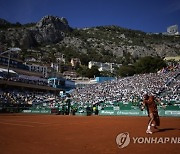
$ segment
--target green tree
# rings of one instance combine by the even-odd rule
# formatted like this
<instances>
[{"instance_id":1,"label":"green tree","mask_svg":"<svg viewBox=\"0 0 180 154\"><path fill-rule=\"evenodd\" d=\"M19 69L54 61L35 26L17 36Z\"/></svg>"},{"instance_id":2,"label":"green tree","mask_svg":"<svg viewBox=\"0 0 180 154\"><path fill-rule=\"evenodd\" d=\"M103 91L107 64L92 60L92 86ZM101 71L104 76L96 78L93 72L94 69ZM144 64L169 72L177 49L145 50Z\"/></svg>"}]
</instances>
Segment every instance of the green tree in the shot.
<instances>
[{"instance_id":1,"label":"green tree","mask_svg":"<svg viewBox=\"0 0 180 154\"><path fill-rule=\"evenodd\" d=\"M87 54L81 53L79 57L80 60L82 65L88 65L88 63L90 60L89 56L85 55Z\"/></svg>"},{"instance_id":2,"label":"green tree","mask_svg":"<svg viewBox=\"0 0 180 154\"><path fill-rule=\"evenodd\" d=\"M141 58L134 64L136 72L137 73L149 73L158 72L156 71L166 66L166 63L163 61L164 60L158 57L154 57L148 56L146 57Z\"/></svg>"},{"instance_id":3,"label":"green tree","mask_svg":"<svg viewBox=\"0 0 180 154\"><path fill-rule=\"evenodd\" d=\"M86 67L88 66L82 65L78 68L77 68L76 72L77 72L79 76L86 77L87 75L87 70L90 68Z\"/></svg>"},{"instance_id":4,"label":"green tree","mask_svg":"<svg viewBox=\"0 0 180 154\"><path fill-rule=\"evenodd\" d=\"M100 71L100 76L107 77L111 77L115 75L109 71L102 71L101 73Z\"/></svg>"},{"instance_id":5,"label":"green tree","mask_svg":"<svg viewBox=\"0 0 180 154\"><path fill-rule=\"evenodd\" d=\"M100 76L100 71L99 71L97 66L93 66L92 68L87 70L87 72L86 76L89 78L93 78L95 76L96 77Z\"/></svg>"},{"instance_id":6,"label":"green tree","mask_svg":"<svg viewBox=\"0 0 180 154\"><path fill-rule=\"evenodd\" d=\"M131 76L135 74L136 73L134 67L135 66L129 65L124 65L120 67L118 71L118 75L122 77Z\"/></svg>"}]
</instances>

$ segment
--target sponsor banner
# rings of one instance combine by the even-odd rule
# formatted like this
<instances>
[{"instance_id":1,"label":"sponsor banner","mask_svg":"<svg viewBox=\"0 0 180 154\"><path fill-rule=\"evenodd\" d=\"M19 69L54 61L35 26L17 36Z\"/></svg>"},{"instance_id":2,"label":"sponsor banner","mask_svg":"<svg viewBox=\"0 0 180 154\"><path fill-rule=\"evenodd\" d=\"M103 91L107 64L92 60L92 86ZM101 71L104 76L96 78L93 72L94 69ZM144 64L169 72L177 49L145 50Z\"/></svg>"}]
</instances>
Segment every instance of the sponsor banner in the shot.
<instances>
[{"instance_id":1,"label":"sponsor banner","mask_svg":"<svg viewBox=\"0 0 180 154\"><path fill-rule=\"evenodd\" d=\"M165 115L168 116L179 116L180 118L180 110L178 111L172 111L168 110L170 111L165 111Z\"/></svg>"},{"instance_id":2,"label":"sponsor banner","mask_svg":"<svg viewBox=\"0 0 180 154\"><path fill-rule=\"evenodd\" d=\"M21 112L26 113L33 113L46 114L50 114L51 112L51 110L24 110Z\"/></svg>"},{"instance_id":3,"label":"sponsor banner","mask_svg":"<svg viewBox=\"0 0 180 154\"><path fill-rule=\"evenodd\" d=\"M99 113L99 115L109 115L116 116L120 115L127 116L146 116L148 115L146 110L143 111L139 110L118 110L120 111L114 110L100 110ZM174 111L166 110L159 110L158 113L159 111L159 116L175 116L180 117L180 110L172 110Z\"/></svg>"},{"instance_id":4,"label":"sponsor banner","mask_svg":"<svg viewBox=\"0 0 180 154\"><path fill-rule=\"evenodd\" d=\"M23 113L31 113L31 110L23 110Z\"/></svg>"},{"instance_id":5,"label":"sponsor banner","mask_svg":"<svg viewBox=\"0 0 180 154\"><path fill-rule=\"evenodd\" d=\"M99 115L115 115L115 111L113 110L101 110L100 112L99 110Z\"/></svg>"},{"instance_id":6,"label":"sponsor banner","mask_svg":"<svg viewBox=\"0 0 180 154\"><path fill-rule=\"evenodd\" d=\"M51 111L49 110L41 110L41 113L51 113Z\"/></svg>"},{"instance_id":7,"label":"sponsor banner","mask_svg":"<svg viewBox=\"0 0 180 154\"><path fill-rule=\"evenodd\" d=\"M117 110L116 115L123 115L132 116L130 115L136 116L140 116L147 115L145 111L131 110L125 110L123 111L122 109L121 111L118 111Z\"/></svg>"},{"instance_id":8,"label":"sponsor banner","mask_svg":"<svg viewBox=\"0 0 180 154\"><path fill-rule=\"evenodd\" d=\"M99 115L103 115L118 116L122 116L120 115L125 116L147 116L147 112L145 109L144 111L138 110L100 110L99 113ZM160 110L158 111L160 116L173 116L180 117L180 110ZM51 114L51 110L49 109L42 109L44 110L40 109L39 110L37 109L33 109L29 110L25 110L21 111L24 113L28 113L45 114ZM86 111L85 113L78 113L77 111L76 115L80 115L85 116L87 115Z\"/></svg>"},{"instance_id":9,"label":"sponsor banner","mask_svg":"<svg viewBox=\"0 0 180 154\"><path fill-rule=\"evenodd\" d=\"M114 110L101 110L100 112L99 110L99 115L115 115L113 116L120 115L135 116L147 116L147 111L133 110L118 110L120 111Z\"/></svg>"}]
</instances>

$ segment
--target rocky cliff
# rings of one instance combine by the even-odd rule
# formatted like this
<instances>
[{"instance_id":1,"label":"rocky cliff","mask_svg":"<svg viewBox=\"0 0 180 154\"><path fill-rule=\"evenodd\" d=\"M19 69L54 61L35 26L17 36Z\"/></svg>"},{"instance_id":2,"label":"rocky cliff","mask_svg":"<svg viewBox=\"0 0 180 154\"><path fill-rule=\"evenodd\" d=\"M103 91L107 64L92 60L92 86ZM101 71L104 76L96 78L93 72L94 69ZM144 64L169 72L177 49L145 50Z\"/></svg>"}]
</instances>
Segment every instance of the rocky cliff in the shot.
<instances>
[{"instance_id":1,"label":"rocky cliff","mask_svg":"<svg viewBox=\"0 0 180 154\"><path fill-rule=\"evenodd\" d=\"M122 62L124 58L129 59L129 63L133 59L140 57L147 56L158 56L162 57L169 56L175 56L180 55L180 36L167 36L160 34L149 34L139 31L132 30L115 26L103 26L88 28L78 29L74 29L69 26L68 22L65 18L61 18L52 16L45 16L38 22L34 24L28 24L24 25L18 24L12 24L2 19L0 21L0 45L5 47L5 48L14 46L22 48L24 52L32 50L28 50L32 48L34 52L41 53L41 59L47 59L42 57L45 56L51 58L56 53L62 53L66 55L66 57L81 57L88 57L87 60L91 60L115 62ZM28 52L28 56L35 56L29 52Z\"/></svg>"},{"instance_id":2,"label":"rocky cliff","mask_svg":"<svg viewBox=\"0 0 180 154\"><path fill-rule=\"evenodd\" d=\"M7 44L7 46L19 46L25 48L29 48L37 46L44 44L52 43L56 43L62 40L63 40L64 37L66 32L71 30L66 19L52 16L45 16L38 22L34 25L29 27L21 25L14 27L14 25L13 24L12 28L8 28L12 26L9 25L7 29L3 28L0 32L0 40L1 44ZM2 20L3 25L8 22L6 22Z\"/></svg>"}]
</instances>

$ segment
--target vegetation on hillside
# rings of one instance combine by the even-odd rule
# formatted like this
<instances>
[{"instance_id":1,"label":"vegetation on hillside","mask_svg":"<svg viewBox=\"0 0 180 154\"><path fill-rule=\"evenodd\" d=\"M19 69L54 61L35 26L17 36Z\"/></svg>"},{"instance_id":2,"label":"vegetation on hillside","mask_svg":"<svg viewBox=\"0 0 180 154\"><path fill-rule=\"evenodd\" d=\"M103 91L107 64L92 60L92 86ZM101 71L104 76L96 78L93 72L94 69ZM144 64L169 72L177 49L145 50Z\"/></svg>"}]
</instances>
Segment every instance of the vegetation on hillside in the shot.
<instances>
[{"instance_id":1,"label":"vegetation on hillside","mask_svg":"<svg viewBox=\"0 0 180 154\"><path fill-rule=\"evenodd\" d=\"M164 61L160 57L156 57L159 53L159 49L161 49L162 55L169 52L170 51L174 54L180 54L180 37L172 36L168 36L160 34L149 34L141 31L133 30L128 29L112 25L113 26L100 26L89 28L78 29L78 28L71 29L70 31L63 31L63 38L58 43L46 42L40 43L34 40L34 34L29 27L35 27L35 23L22 24L18 22L14 24L8 22L4 20L1 20L0 30L2 30L0 33L0 38L1 44L6 46L7 48L13 45L16 46L20 45L18 38L22 38L24 32L25 36L24 44L32 43L33 45L30 44L30 47L20 46L22 50L19 54L19 58L24 61L27 58L35 58L39 63L44 64L56 63L56 55L63 55L66 61L65 65L69 66L71 58L79 58L82 65L75 68L76 72L81 76L93 77L94 75L105 76L128 76L133 75L137 73L145 73L154 72L161 68L165 66ZM87 66L89 61L93 61L105 63L105 62L122 64L123 66L115 69L113 73L104 71L105 72L99 72L97 68L94 68L90 70Z\"/></svg>"},{"instance_id":2,"label":"vegetation on hillside","mask_svg":"<svg viewBox=\"0 0 180 154\"><path fill-rule=\"evenodd\" d=\"M165 62L162 58L158 57L154 57L148 56L146 57L140 58L140 59L136 61L133 65L125 65L119 68L118 73L118 75L125 77L126 76L131 76L135 74L149 73L153 73L156 72L164 67L166 67L166 63Z\"/></svg>"}]
</instances>

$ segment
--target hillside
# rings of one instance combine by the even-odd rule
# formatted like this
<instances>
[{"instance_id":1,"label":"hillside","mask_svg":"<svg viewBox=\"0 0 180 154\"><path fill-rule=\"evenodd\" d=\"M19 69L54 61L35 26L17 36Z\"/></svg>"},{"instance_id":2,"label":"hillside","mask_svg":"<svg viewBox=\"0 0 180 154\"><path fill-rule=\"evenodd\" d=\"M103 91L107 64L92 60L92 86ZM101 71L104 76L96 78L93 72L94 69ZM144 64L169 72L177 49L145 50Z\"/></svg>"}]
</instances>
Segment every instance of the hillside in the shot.
<instances>
[{"instance_id":1,"label":"hillside","mask_svg":"<svg viewBox=\"0 0 180 154\"><path fill-rule=\"evenodd\" d=\"M159 56L161 57L176 56L180 55L180 37L174 36L167 36L160 34L148 34L140 31L132 30L116 26L100 26L96 27L79 29L70 27L66 19L52 16L44 16L39 22L22 25L19 23L13 24L3 19L0 19L0 45L3 51L12 46L20 47L23 51L18 56L23 60L29 57L34 58L43 63L56 62L56 54L64 54L66 59L70 61L70 58L75 57L80 58L83 64L87 64L91 60L103 62L130 63L134 62L137 58L147 56Z\"/></svg>"}]
</instances>

